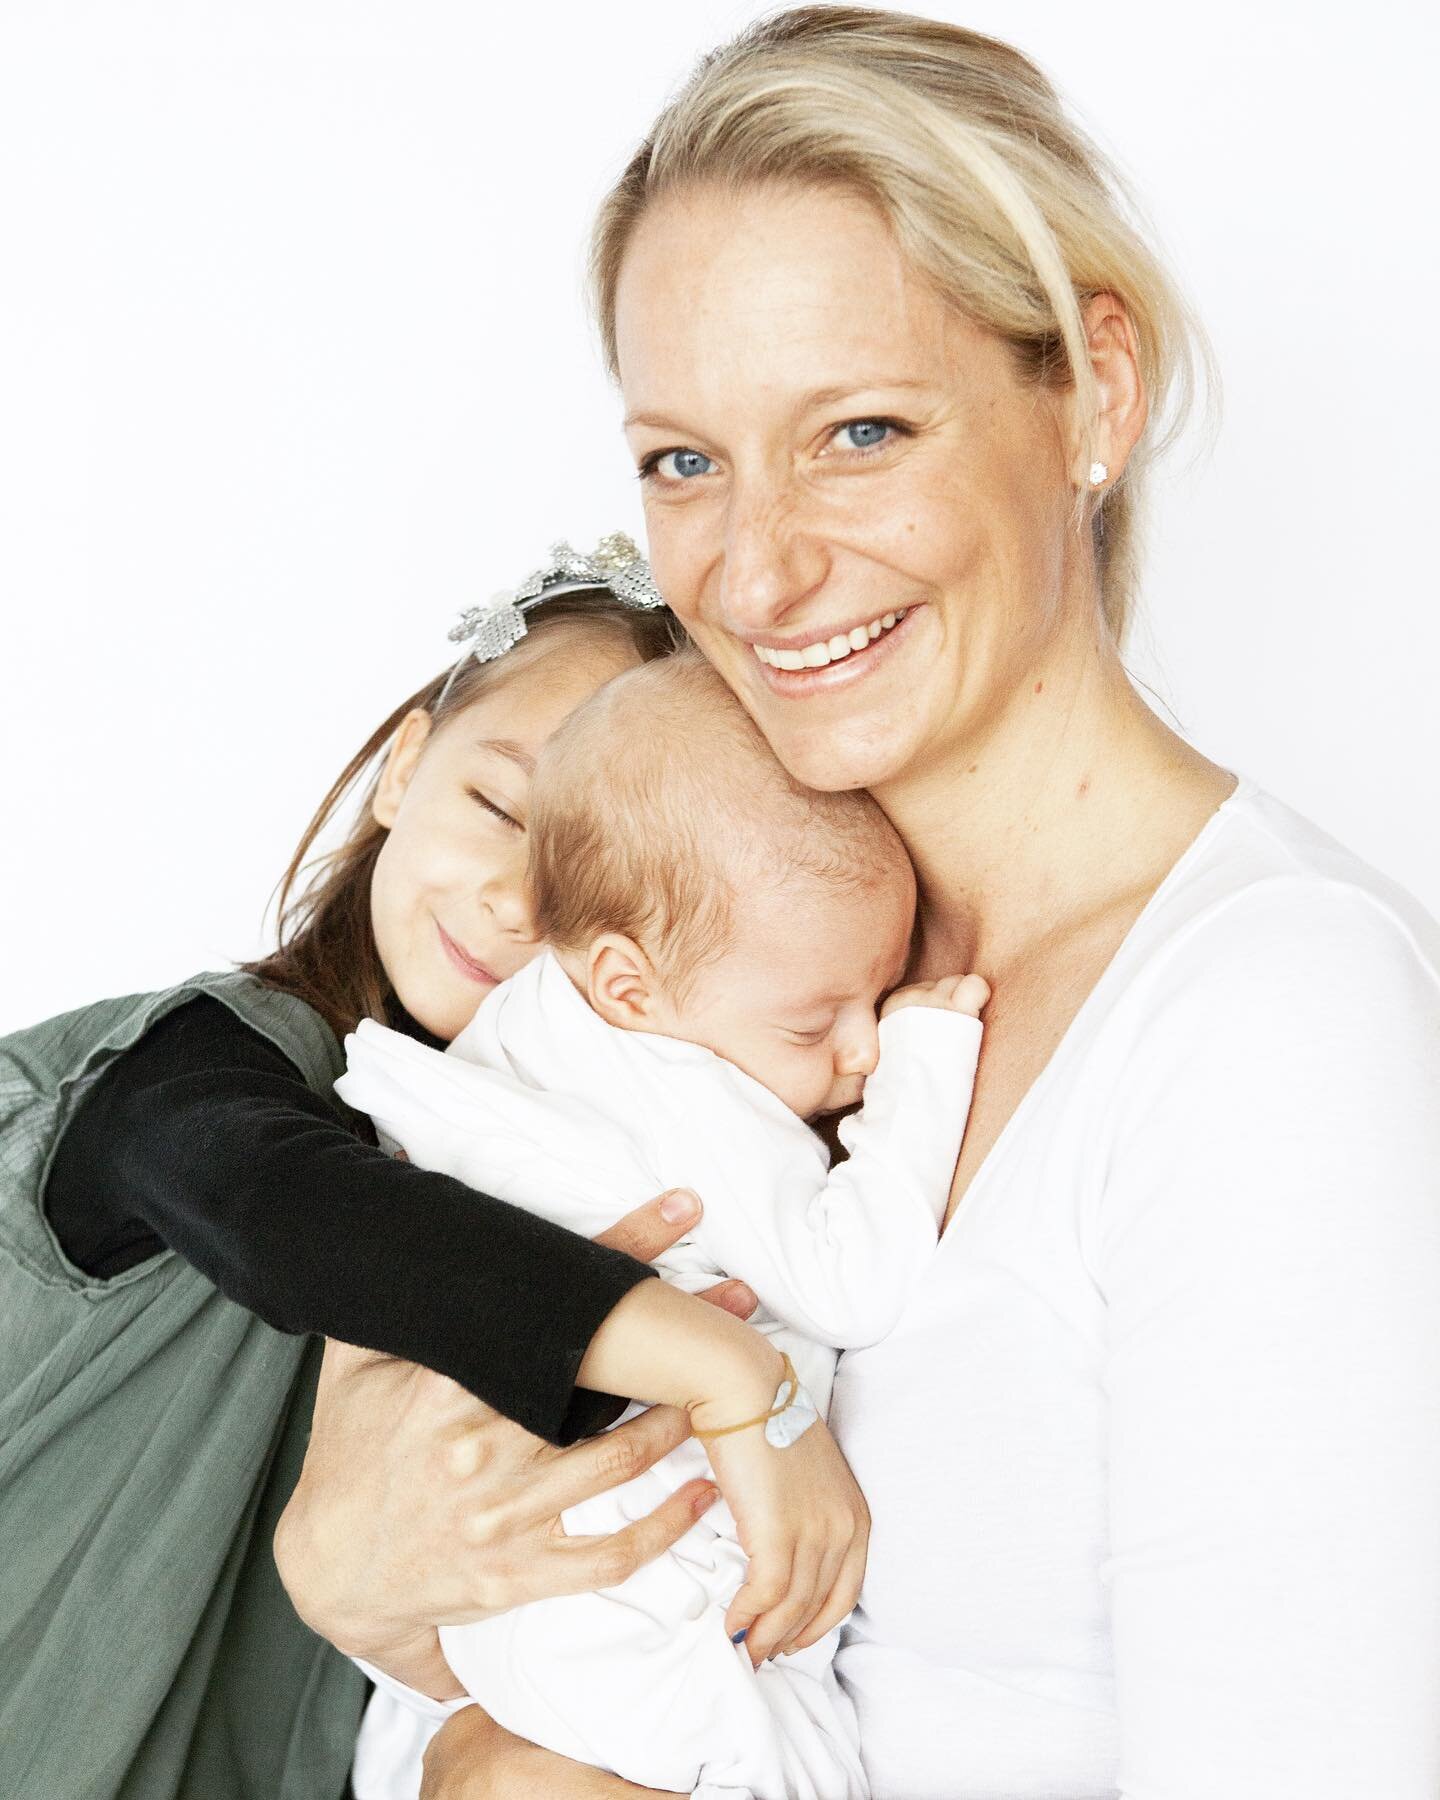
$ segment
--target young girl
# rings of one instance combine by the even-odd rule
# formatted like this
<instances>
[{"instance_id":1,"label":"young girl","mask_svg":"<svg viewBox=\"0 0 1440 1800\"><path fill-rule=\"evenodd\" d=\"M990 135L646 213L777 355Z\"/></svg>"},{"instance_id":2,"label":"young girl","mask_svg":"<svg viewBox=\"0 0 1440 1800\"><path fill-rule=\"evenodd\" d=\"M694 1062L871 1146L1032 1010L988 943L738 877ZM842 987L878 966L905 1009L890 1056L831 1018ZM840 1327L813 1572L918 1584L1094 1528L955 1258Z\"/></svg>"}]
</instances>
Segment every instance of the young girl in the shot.
<instances>
[{"instance_id":1,"label":"young girl","mask_svg":"<svg viewBox=\"0 0 1440 1800\"><path fill-rule=\"evenodd\" d=\"M497 641L494 612L477 616L461 664L398 707L344 770L311 823L281 887L281 949L241 973L200 975L162 993L100 1002L0 1042L0 1542L0 1753L7 1791L98 1799L319 1800L342 1793L363 1694L359 1674L301 1625L278 1583L269 1542L303 1455L321 1333L429 1365L538 1434L562 1443L597 1427L604 1413L576 1382L695 1407L702 1420L747 1416L769 1349L735 1319L648 1280L642 1265L382 1153L331 1094L343 1032L373 1014L432 1044L456 1035L488 991L537 952L523 891L526 772L555 725L607 679L672 647L671 627L631 546L610 539L592 559L558 547ZM848 1476L827 1434L811 1431L812 1448L761 1469L738 1458L719 1476L766 1565L788 1566L795 1519L816 1482L848 1492ZM356 828L295 899L296 877L317 836L385 751Z\"/></svg>"}]
</instances>

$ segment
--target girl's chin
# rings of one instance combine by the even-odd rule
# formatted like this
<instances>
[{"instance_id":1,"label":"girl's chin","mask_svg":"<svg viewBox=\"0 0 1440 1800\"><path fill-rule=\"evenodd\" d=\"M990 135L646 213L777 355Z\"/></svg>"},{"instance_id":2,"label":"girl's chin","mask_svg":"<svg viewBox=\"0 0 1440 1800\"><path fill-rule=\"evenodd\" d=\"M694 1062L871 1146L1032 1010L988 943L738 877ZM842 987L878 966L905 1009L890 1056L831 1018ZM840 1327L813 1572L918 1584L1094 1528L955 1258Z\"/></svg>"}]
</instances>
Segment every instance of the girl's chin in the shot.
<instances>
[{"instance_id":1,"label":"girl's chin","mask_svg":"<svg viewBox=\"0 0 1440 1800\"><path fill-rule=\"evenodd\" d=\"M408 1016L424 1031L448 1044L463 1031L473 1018L484 997L484 992L468 984L463 992L411 991L397 990L397 998Z\"/></svg>"}]
</instances>

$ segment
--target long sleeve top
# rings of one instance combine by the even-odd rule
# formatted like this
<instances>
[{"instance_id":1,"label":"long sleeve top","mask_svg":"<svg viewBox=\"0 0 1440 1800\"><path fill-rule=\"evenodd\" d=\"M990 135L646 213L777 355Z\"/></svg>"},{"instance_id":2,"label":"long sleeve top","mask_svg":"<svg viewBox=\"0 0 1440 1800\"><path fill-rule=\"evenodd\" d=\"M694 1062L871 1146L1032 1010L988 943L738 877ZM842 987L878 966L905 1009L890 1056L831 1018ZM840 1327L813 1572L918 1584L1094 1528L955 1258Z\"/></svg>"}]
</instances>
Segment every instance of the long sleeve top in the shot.
<instances>
[{"instance_id":1,"label":"long sleeve top","mask_svg":"<svg viewBox=\"0 0 1440 1800\"><path fill-rule=\"evenodd\" d=\"M396 1161L363 1137L356 1115L311 1091L286 1057L218 1001L202 995L169 1014L99 1077L63 1135L47 1180L44 1203L53 1230L71 1261L91 1275L109 1277L169 1248L206 1274L219 1290L283 1332L321 1334L416 1361L450 1377L526 1428L555 1442L568 1442L614 1417L615 1401L575 1388L575 1376L591 1337L619 1299L650 1272L638 1263L446 1177Z\"/></svg>"},{"instance_id":2,"label":"long sleeve top","mask_svg":"<svg viewBox=\"0 0 1440 1800\"><path fill-rule=\"evenodd\" d=\"M894 1333L841 1359L831 1419L875 1519L865 1589L835 1666L857 1708L864 1761L876 1799L1259 1800L1434 1800L1440 1775L1440 932L1412 900L1288 809L1243 782L1165 879L973 1180Z\"/></svg>"}]
</instances>

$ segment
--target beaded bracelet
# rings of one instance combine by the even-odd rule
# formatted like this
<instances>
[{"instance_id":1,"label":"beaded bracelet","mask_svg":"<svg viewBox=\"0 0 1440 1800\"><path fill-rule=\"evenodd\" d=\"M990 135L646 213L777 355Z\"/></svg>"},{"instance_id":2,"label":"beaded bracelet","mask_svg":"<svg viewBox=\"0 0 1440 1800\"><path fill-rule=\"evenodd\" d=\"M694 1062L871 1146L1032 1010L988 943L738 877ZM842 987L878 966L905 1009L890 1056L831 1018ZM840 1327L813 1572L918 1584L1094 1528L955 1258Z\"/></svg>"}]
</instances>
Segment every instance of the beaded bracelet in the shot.
<instances>
[{"instance_id":1,"label":"beaded bracelet","mask_svg":"<svg viewBox=\"0 0 1440 1800\"><path fill-rule=\"evenodd\" d=\"M799 1380L790 1356L782 1351L782 1376L776 1392L775 1402L768 1411L741 1422L707 1430L692 1428L692 1435L703 1443L758 1425L765 1425L772 1419L787 1411L793 1405L801 1390Z\"/></svg>"}]
</instances>

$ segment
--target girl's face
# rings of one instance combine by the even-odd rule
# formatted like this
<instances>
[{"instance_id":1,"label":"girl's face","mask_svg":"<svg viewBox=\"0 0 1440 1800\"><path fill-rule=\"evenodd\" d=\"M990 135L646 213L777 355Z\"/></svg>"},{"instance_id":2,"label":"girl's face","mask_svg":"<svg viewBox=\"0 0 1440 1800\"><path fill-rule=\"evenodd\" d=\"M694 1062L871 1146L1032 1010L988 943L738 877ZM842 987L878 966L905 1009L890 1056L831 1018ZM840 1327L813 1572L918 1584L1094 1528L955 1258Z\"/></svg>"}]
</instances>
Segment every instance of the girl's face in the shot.
<instances>
[{"instance_id":1,"label":"girl's face","mask_svg":"<svg viewBox=\"0 0 1440 1800\"><path fill-rule=\"evenodd\" d=\"M1032 690L1028 677L1062 622L1076 487L1062 409L1048 392L1020 383L1004 343L956 314L906 261L880 214L843 190L748 190L732 196L700 188L658 201L636 228L616 293L618 358L629 442L642 475L651 559L659 587L796 778L818 789L882 786L921 759L973 753L1005 708Z\"/></svg>"},{"instance_id":2,"label":"girl's face","mask_svg":"<svg viewBox=\"0 0 1440 1800\"><path fill-rule=\"evenodd\" d=\"M372 923L380 959L402 1005L425 1028L447 1041L459 1034L493 986L517 972L539 950L525 889L527 812L530 778L539 750L561 722L600 686L639 661L610 636L560 625L513 651L514 667L498 666L484 693L433 731L428 713L416 711L405 719L390 752L373 801L373 816L389 832L376 863L371 889Z\"/></svg>"}]
</instances>

